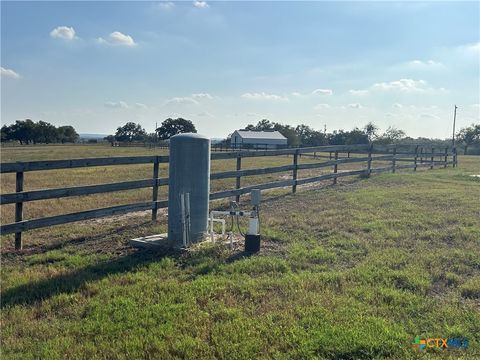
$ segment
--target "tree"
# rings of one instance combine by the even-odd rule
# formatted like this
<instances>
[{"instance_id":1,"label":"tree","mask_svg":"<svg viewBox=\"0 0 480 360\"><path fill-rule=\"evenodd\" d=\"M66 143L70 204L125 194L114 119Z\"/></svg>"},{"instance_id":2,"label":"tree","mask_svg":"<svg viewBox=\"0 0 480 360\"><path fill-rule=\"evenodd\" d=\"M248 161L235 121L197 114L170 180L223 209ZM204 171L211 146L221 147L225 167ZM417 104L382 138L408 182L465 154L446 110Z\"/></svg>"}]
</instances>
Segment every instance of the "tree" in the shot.
<instances>
[{"instance_id":1,"label":"tree","mask_svg":"<svg viewBox=\"0 0 480 360\"><path fill-rule=\"evenodd\" d=\"M197 131L192 121L181 118L175 119L169 118L162 122L160 127L156 129L159 139L165 140L170 138L175 135L182 133L196 133Z\"/></svg>"},{"instance_id":2,"label":"tree","mask_svg":"<svg viewBox=\"0 0 480 360\"><path fill-rule=\"evenodd\" d=\"M357 128L354 128L354 129L350 131L345 133L345 145L364 144L368 144L369 142L369 138L367 134L364 131Z\"/></svg>"},{"instance_id":3,"label":"tree","mask_svg":"<svg viewBox=\"0 0 480 360\"><path fill-rule=\"evenodd\" d=\"M379 129L376 125L371 122L370 122L364 126L364 133L367 135L369 142L372 142L374 138L375 138L379 135L377 133Z\"/></svg>"},{"instance_id":4,"label":"tree","mask_svg":"<svg viewBox=\"0 0 480 360\"><path fill-rule=\"evenodd\" d=\"M4 125L1 130L1 141L6 141L13 140L18 141L22 144L36 143L75 142L79 136L72 126L66 126L56 127L48 122L42 121L35 122L29 119L24 120L17 120L15 123L8 126Z\"/></svg>"},{"instance_id":5,"label":"tree","mask_svg":"<svg viewBox=\"0 0 480 360\"><path fill-rule=\"evenodd\" d=\"M327 140L325 134L319 131L315 130L307 125L303 124L296 126L295 131L300 140L301 145L306 146L318 146L327 144Z\"/></svg>"},{"instance_id":6,"label":"tree","mask_svg":"<svg viewBox=\"0 0 480 360\"><path fill-rule=\"evenodd\" d=\"M75 130L72 126L61 126L57 128L57 138L62 144L67 142L68 143L73 143L77 141L79 137L78 133Z\"/></svg>"},{"instance_id":7,"label":"tree","mask_svg":"<svg viewBox=\"0 0 480 360\"><path fill-rule=\"evenodd\" d=\"M328 144L333 145L344 145L346 142L347 135L345 131L341 130L337 131L338 130L334 130L333 133L329 134L327 134Z\"/></svg>"},{"instance_id":8,"label":"tree","mask_svg":"<svg viewBox=\"0 0 480 360\"><path fill-rule=\"evenodd\" d=\"M12 140L12 130L11 126L3 125L0 131L1 133L1 142L5 142L11 140Z\"/></svg>"},{"instance_id":9,"label":"tree","mask_svg":"<svg viewBox=\"0 0 480 360\"><path fill-rule=\"evenodd\" d=\"M18 120L13 124L11 126L11 139L16 140L20 142L20 144L28 144L34 141L35 135L35 124L31 119L27 119L25 120Z\"/></svg>"},{"instance_id":10,"label":"tree","mask_svg":"<svg viewBox=\"0 0 480 360\"><path fill-rule=\"evenodd\" d=\"M284 125L279 123L275 123L274 128L274 130L276 130L280 132L286 139L287 137L287 144L290 146L299 146L300 144L300 139L297 134L295 130L296 129L289 125Z\"/></svg>"},{"instance_id":11,"label":"tree","mask_svg":"<svg viewBox=\"0 0 480 360\"><path fill-rule=\"evenodd\" d=\"M47 122L42 121L38 121L34 126L33 139L32 139L34 144L39 143L47 143L45 144L57 142L57 134L58 136L57 128L53 125Z\"/></svg>"},{"instance_id":12,"label":"tree","mask_svg":"<svg viewBox=\"0 0 480 360\"><path fill-rule=\"evenodd\" d=\"M112 146L114 146L114 144L116 140L114 135L109 135L105 137L104 136L104 140L108 141L111 145Z\"/></svg>"},{"instance_id":13,"label":"tree","mask_svg":"<svg viewBox=\"0 0 480 360\"><path fill-rule=\"evenodd\" d=\"M396 143L403 139L406 135L404 131L391 126L387 128L387 130L380 136L379 136L375 142L379 144L389 144Z\"/></svg>"},{"instance_id":14,"label":"tree","mask_svg":"<svg viewBox=\"0 0 480 360\"><path fill-rule=\"evenodd\" d=\"M142 128L140 124L136 124L133 122L127 122L124 126L118 127L114 138L118 141L125 141L129 142L136 141L143 141L146 135L146 131Z\"/></svg>"},{"instance_id":15,"label":"tree","mask_svg":"<svg viewBox=\"0 0 480 360\"><path fill-rule=\"evenodd\" d=\"M245 130L256 131L273 131L276 124L277 123L271 122L267 119L262 119L255 125L250 124L245 127ZM280 125L282 124L277 124Z\"/></svg>"},{"instance_id":16,"label":"tree","mask_svg":"<svg viewBox=\"0 0 480 360\"><path fill-rule=\"evenodd\" d=\"M457 140L463 144L464 146L464 155L468 154L467 153L468 147L474 145L480 145L480 124L473 124L472 122L471 126L463 128L458 132L456 136Z\"/></svg>"}]
</instances>

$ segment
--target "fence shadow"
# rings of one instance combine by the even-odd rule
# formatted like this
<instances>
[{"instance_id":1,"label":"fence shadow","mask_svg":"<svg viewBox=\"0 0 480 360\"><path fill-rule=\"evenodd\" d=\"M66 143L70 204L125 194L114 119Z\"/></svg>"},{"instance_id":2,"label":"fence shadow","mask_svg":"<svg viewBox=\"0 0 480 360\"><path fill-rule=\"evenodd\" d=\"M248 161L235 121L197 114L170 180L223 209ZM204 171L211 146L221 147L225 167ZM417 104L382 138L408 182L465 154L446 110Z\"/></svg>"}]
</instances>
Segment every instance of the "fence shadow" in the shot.
<instances>
[{"instance_id":1,"label":"fence shadow","mask_svg":"<svg viewBox=\"0 0 480 360\"><path fill-rule=\"evenodd\" d=\"M152 250L140 250L131 254L119 257L115 259L88 266L66 274L62 274L51 278L29 283L12 288L2 292L0 308L22 304L30 304L47 299L57 294L64 293L71 293L82 289L85 283L99 280L113 274L119 274L133 271L137 268L158 261L167 256L177 256L179 253L172 250L150 251Z\"/></svg>"}]
</instances>

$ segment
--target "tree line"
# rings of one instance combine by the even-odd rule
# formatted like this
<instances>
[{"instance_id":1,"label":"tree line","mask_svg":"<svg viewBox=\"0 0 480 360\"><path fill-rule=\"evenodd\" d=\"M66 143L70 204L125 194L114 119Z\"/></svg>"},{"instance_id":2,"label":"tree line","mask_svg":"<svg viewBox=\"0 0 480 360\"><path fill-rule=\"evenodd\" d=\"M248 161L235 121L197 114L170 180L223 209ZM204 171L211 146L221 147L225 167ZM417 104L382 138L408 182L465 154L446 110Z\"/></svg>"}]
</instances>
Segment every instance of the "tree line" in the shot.
<instances>
[{"instance_id":1,"label":"tree line","mask_svg":"<svg viewBox=\"0 0 480 360\"><path fill-rule=\"evenodd\" d=\"M256 125L250 124L246 126L244 130L261 131L278 131L287 138L288 145L292 147L303 146L342 145L375 143L380 144L411 144L420 143L435 146L451 146L451 140L447 139L412 138L407 136L404 131L393 127L389 127L381 133L378 126L370 122L361 128L356 127L349 131L341 130L335 130L330 133L318 130L304 124L294 126L271 121L267 119L262 119ZM56 143L72 143L78 141L79 136L72 126L56 126L44 121L35 122L30 119L18 120L13 124L1 126L1 142L17 141L21 144ZM196 128L192 121L182 118L173 119L168 117L153 133L147 133L141 125L133 122L128 122L122 126L118 127L114 135L110 135L104 138L113 144L117 142L156 142L168 139L176 134L190 132L197 133ZM456 144L463 147L465 155L470 147L476 147L475 153L480 153L480 124L471 124L456 133ZM222 143L230 145L230 135Z\"/></svg>"},{"instance_id":2,"label":"tree line","mask_svg":"<svg viewBox=\"0 0 480 360\"><path fill-rule=\"evenodd\" d=\"M61 126L57 127L47 122L43 121L34 122L30 119L18 120L13 124L9 125L3 125L1 128L1 142L13 141L17 141L21 144L36 144L43 143L47 144L52 143L71 143L75 142L79 139L79 135L72 126Z\"/></svg>"},{"instance_id":3,"label":"tree line","mask_svg":"<svg viewBox=\"0 0 480 360\"><path fill-rule=\"evenodd\" d=\"M370 122L362 128L356 127L350 131L340 130L335 130L329 134L325 131L317 130L305 124L294 126L269 121L267 118L259 121L256 125L250 124L245 127L245 130L258 131L278 131L287 138L287 144L292 147L301 146L341 145L361 144L365 144L373 142L380 144L388 144L396 142L400 140L406 136L405 132L394 127L390 127L382 133L379 133L379 127Z\"/></svg>"},{"instance_id":4,"label":"tree line","mask_svg":"<svg viewBox=\"0 0 480 360\"><path fill-rule=\"evenodd\" d=\"M304 124L294 126L271 121L267 119L262 119L256 124L248 124L243 130L260 131L278 131L287 138L287 144L292 147L305 146L340 145L365 144L371 143L380 144L416 144L420 143L434 147L451 146L451 139L414 138L407 136L403 130L390 126L385 131L381 132L379 127L370 121L362 128L356 127L349 131L343 130L335 130L330 133L318 130ZM154 142L166 140L175 135L181 133L197 131L192 121L181 118L174 119L168 118L152 133L148 134L140 124L129 122L117 129L116 133L105 138L113 144L115 141L122 142ZM460 130L456 135L456 144L462 146L466 155L468 147L480 147L480 124L473 124ZM231 134L221 142L227 146L230 146Z\"/></svg>"},{"instance_id":5,"label":"tree line","mask_svg":"<svg viewBox=\"0 0 480 360\"><path fill-rule=\"evenodd\" d=\"M159 140L166 140L175 135L182 133L196 133L197 131L192 121L181 118L174 119L168 118L161 123L161 126L156 129L154 133L147 133L145 129L139 124L132 122L127 122L124 126L118 127L114 135L110 135L104 138L106 140L113 144L116 142L156 142Z\"/></svg>"},{"instance_id":6,"label":"tree line","mask_svg":"<svg viewBox=\"0 0 480 360\"><path fill-rule=\"evenodd\" d=\"M329 133L317 130L307 125L303 124L295 126L287 125L263 119L259 121L256 125L250 124L245 127L245 130L258 131L278 131L287 138L288 145L293 147L304 146L339 145L366 144L370 143L381 144L416 144L420 143L435 146L449 146L452 144L451 139L434 139L421 137L417 138L413 138L406 135L404 131L391 126L381 133L380 128L372 122L367 123L364 127L360 128L356 127L350 131L340 130L335 130ZM456 132L456 144L462 146L466 155L468 147L480 147L480 124L472 124ZM230 136L223 142L230 144Z\"/></svg>"}]
</instances>

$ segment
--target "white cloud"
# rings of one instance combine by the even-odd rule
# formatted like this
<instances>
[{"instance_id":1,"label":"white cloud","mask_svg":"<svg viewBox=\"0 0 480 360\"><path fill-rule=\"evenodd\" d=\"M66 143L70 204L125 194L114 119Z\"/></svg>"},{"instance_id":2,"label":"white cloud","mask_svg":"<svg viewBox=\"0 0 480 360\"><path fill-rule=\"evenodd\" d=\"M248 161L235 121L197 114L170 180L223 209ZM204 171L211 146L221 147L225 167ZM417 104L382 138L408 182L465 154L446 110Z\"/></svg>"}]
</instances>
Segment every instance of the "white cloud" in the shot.
<instances>
[{"instance_id":1,"label":"white cloud","mask_svg":"<svg viewBox=\"0 0 480 360\"><path fill-rule=\"evenodd\" d=\"M459 46L458 49L459 50L464 53L469 54L479 55L480 53L480 42L476 42L478 43L472 43Z\"/></svg>"},{"instance_id":2,"label":"white cloud","mask_svg":"<svg viewBox=\"0 0 480 360\"><path fill-rule=\"evenodd\" d=\"M292 92L291 95L295 97L300 97L303 95L301 93L297 92Z\"/></svg>"},{"instance_id":3,"label":"white cloud","mask_svg":"<svg viewBox=\"0 0 480 360\"><path fill-rule=\"evenodd\" d=\"M424 61L420 60L413 60L406 63L407 67L411 69L418 70L438 70L445 69L445 65L439 62L438 62L431 60Z\"/></svg>"},{"instance_id":4,"label":"white cloud","mask_svg":"<svg viewBox=\"0 0 480 360\"><path fill-rule=\"evenodd\" d=\"M329 89L317 89L312 92L313 95L331 95L333 94L333 90Z\"/></svg>"},{"instance_id":5,"label":"white cloud","mask_svg":"<svg viewBox=\"0 0 480 360\"><path fill-rule=\"evenodd\" d=\"M208 8L209 6L206 1L194 1L193 4L195 7L200 8Z\"/></svg>"},{"instance_id":6,"label":"white cloud","mask_svg":"<svg viewBox=\"0 0 480 360\"><path fill-rule=\"evenodd\" d=\"M320 103L322 104L318 104L314 106L314 110L319 110L326 109L330 108L330 105L325 103Z\"/></svg>"},{"instance_id":7,"label":"white cloud","mask_svg":"<svg viewBox=\"0 0 480 360\"><path fill-rule=\"evenodd\" d=\"M420 113L420 118L427 119L441 119L436 115L428 113L422 113L421 115Z\"/></svg>"},{"instance_id":8,"label":"white cloud","mask_svg":"<svg viewBox=\"0 0 480 360\"><path fill-rule=\"evenodd\" d=\"M351 95L358 96L363 96L368 94L368 90L357 90L351 89L353 90L349 90L349 92Z\"/></svg>"},{"instance_id":9,"label":"white cloud","mask_svg":"<svg viewBox=\"0 0 480 360\"><path fill-rule=\"evenodd\" d=\"M198 99L205 99L212 100L213 98L213 96L208 93L196 93L191 95L193 96L191 97Z\"/></svg>"},{"instance_id":10,"label":"white cloud","mask_svg":"<svg viewBox=\"0 0 480 360\"><path fill-rule=\"evenodd\" d=\"M165 102L165 105L173 104L184 105L198 105L199 103L198 101L190 97L175 97L170 99Z\"/></svg>"},{"instance_id":11,"label":"white cloud","mask_svg":"<svg viewBox=\"0 0 480 360\"><path fill-rule=\"evenodd\" d=\"M148 108L147 105L146 105L142 103L137 103L139 102L135 103L135 107L141 109L146 109Z\"/></svg>"},{"instance_id":12,"label":"white cloud","mask_svg":"<svg viewBox=\"0 0 480 360\"><path fill-rule=\"evenodd\" d=\"M288 101L288 97L279 95L272 94L268 94L264 92L260 93L246 93L240 96L243 97L241 98L256 100L267 100L284 101Z\"/></svg>"},{"instance_id":13,"label":"white cloud","mask_svg":"<svg viewBox=\"0 0 480 360\"><path fill-rule=\"evenodd\" d=\"M347 105L348 107L349 108L358 109L362 108L362 105L358 103L352 103Z\"/></svg>"},{"instance_id":14,"label":"white cloud","mask_svg":"<svg viewBox=\"0 0 480 360\"><path fill-rule=\"evenodd\" d=\"M137 45L132 37L128 35L126 35L118 31L115 31L110 34L109 33L108 39L98 38L97 41L102 44L116 45L121 46L133 47Z\"/></svg>"},{"instance_id":15,"label":"white cloud","mask_svg":"<svg viewBox=\"0 0 480 360\"><path fill-rule=\"evenodd\" d=\"M389 82L376 83L371 86L372 90L383 91L392 91L405 93L434 92L446 92L446 88L440 88L436 89L432 87L424 80L405 79L402 79Z\"/></svg>"},{"instance_id":16,"label":"white cloud","mask_svg":"<svg viewBox=\"0 0 480 360\"><path fill-rule=\"evenodd\" d=\"M0 71L1 77L6 77L15 79L19 79L21 77L18 73L11 69L6 69L8 68L1 67L1 73Z\"/></svg>"},{"instance_id":17,"label":"white cloud","mask_svg":"<svg viewBox=\"0 0 480 360\"><path fill-rule=\"evenodd\" d=\"M122 101L115 102L111 101L109 101L104 103L104 106L110 108L118 108L125 109L129 108L128 104L126 102Z\"/></svg>"},{"instance_id":18,"label":"white cloud","mask_svg":"<svg viewBox=\"0 0 480 360\"><path fill-rule=\"evenodd\" d=\"M73 27L62 26L58 26L50 32L50 37L54 38L58 38L70 41L71 40L73 40L78 37L76 37L76 33Z\"/></svg>"},{"instance_id":19,"label":"white cloud","mask_svg":"<svg viewBox=\"0 0 480 360\"><path fill-rule=\"evenodd\" d=\"M162 1L160 2L155 4L156 7L163 10L168 10L172 9L175 5L173 2L167 1Z\"/></svg>"},{"instance_id":20,"label":"white cloud","mask_svg":"<svg viewBox=\"0 0 480 360\"><path fill-rule=\"evenodd\" d=\"M392 106L392 107L397 108L403 108L403 105L399 103L394 103Z\"/></svg>"}]
</instances>

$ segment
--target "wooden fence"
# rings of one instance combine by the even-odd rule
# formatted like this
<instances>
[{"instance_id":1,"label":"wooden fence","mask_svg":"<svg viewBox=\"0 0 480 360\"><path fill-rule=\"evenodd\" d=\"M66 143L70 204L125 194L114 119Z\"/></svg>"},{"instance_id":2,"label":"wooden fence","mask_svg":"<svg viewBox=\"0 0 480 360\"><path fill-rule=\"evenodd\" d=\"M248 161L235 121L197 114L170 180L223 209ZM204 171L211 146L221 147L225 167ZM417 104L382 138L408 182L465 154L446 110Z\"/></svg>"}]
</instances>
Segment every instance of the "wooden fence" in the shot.
<instances>
[{"instance_id":1,"label":"wooden fence","mask_svg":"<svg viewBox=\"0 0 480 360\"><path fill-rule=\"evenodd\" d=\"M159 178L159 164L169 162L169 156L137 156L131 157L91 158L81 159L1 163L0 173L16 173L16 193L0 194L0 204L15 204L15 222L1 225L0 230L2 234L15 233L15 249L22 249L22 232L29 230L67 223L139 211L152 210L152 220L156 220L158 209L168 207L167 200L158 201L158 187L168 185L168 178ZM436 149L419 146L409 147L358 145L341 145L304 148L257 151L212 152L210 160L236 159L236 170L212 173L211 180L236 178L236 188L209 194L211 200L236 197L238 202L240 196L249 192L253 189L266 189L291 187L293 194L299 185L331 179L334 185L339 177L360 175L369 176L373 173L394 172L398 169L412 169L416 171L420 166L432 169L436 166L446 167L450 164L455 167L457 163L457 154L455 148ZM152 178L139 180L51 189L24 191L23 185L26 172L101 166L128 165L133 164L152 164ZM144 188L152 187L152 201L108 207L79 212L34 219L23 219L23 206L25 202ZM242 157L292 156L292 163L288 165L254 169L242 169ZM289 171L292 175L290 179L242 187L241 177L268 174ZM299 179L298 174L299 170L324 168L331 167L332 173ZM350 163L365 163L365 169L338 172L338 166ZM329 158L327 161L300 164L299 159L302 155L315 159ZM374 161L389 162L389 166L375 168L371 166ZM403 162L409 162L412 164L396 165ZM356 157L349 156L357 153Z\"/></svg>"}]
</instances>

